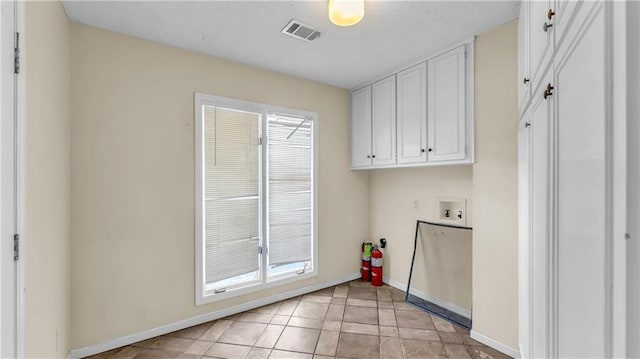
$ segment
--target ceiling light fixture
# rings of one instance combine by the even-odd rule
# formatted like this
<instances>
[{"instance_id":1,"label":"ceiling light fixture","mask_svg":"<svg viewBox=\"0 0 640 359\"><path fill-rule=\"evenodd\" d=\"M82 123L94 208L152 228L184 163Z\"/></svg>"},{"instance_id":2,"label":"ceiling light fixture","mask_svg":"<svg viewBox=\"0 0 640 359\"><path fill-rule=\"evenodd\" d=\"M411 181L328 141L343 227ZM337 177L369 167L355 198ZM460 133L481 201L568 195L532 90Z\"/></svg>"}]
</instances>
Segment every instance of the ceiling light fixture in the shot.
<instances>
[{"instance_id":1,"label":"ceiling light fixture","mask_svg":"<svg viewBox=\"0 0 640 359\"><path fill-rule=\"evenodd\" d=\"M328 15L331 22L338 26L351 26L356 24L361 21L364 15L364 0L328 0Z\"/></svg>"}]
</instances>

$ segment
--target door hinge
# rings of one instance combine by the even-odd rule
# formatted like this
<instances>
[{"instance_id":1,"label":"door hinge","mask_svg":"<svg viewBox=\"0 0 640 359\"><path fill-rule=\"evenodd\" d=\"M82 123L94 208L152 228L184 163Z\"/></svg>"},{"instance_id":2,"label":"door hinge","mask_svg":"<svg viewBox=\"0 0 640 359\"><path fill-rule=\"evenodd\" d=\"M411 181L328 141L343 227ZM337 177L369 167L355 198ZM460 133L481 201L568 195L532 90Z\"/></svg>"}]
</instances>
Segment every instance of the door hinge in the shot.
<instances>
[{"instance_id":1,"label":"door hinge","mask_svg":"<svg viewBox=\"0 0 640 359\"><path fill-rule=\"evenodd\" d=\"M19 44L20 37L20 33L15 32L16 38L15 37L14 57L14 74L19 74L20 72L20 42Z\"/></svg>"},{"instance_id":2,"label":"door hinge","mask_svg":"<svg viewBox=\"0 0 640 359\"><path fill-rule=\"evenodd\" d=\"M14 251L14 261L18 261L19 259L19 234L14 234L14 241L13 245Z\"/></svg>"},{"instance_id":3,"label":"door hinge","mask_svg":"<svg viewBox=\"0 0 640 359\"><path fill-rule=\"evenodd\" d=\"M267 248L265 247L259 246L258 249L258 254L264 254L268 252Z\"/></svg>"},{"instance_id":4,"label":"door hinge","mask_svg":"<svg viewBox=\"0 0 640 359\"><path fill-rule=\"evenodd\" d=\"M263 145L265 141L264 141L263 137L259 137L258 139L258 143L259 145Z\"/></svg>"}]
</instances>

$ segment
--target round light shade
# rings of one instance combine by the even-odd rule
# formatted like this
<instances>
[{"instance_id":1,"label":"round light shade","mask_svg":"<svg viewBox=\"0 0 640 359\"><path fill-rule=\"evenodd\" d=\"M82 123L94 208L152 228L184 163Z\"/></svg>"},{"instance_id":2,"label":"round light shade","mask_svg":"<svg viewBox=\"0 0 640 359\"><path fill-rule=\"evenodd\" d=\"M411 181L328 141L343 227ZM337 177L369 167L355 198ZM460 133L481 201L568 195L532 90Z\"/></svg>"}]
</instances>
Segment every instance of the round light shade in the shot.
<instances>
[{"instance_id":1,"label":"round light shade","mask_svg":"<svg viewBox=\"0 0 640 359\"><path fill-rule=\"evenodd\" d=\"M364 0L329 0L328 5L328 12L330 21L334 24L340 26L351 26L360 22L364 15Z\"/></svg>"}]
</instances>

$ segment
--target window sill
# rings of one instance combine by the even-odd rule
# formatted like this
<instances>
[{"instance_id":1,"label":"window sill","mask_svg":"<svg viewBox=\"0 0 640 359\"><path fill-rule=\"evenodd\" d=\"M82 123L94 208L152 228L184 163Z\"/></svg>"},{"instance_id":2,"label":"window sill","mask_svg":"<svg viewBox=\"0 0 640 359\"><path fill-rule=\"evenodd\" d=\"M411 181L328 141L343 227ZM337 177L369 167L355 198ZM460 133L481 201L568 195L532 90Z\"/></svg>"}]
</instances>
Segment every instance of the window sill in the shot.
<instances>
[{"instance_id":1,"label":"window sill","mask_svg":"<svg viewBox=\"0 0 640 359\"><path fill-rule=\"evenodd\" d=\"M291 276L276 278L266 282L266 283L253 284L245 287L236 288L222 293L215 293L211 290L204 293L196 293L196 306L199 306L252 293L299 281L306 279L312 278L317 276L317 272L315 269L314 271L302 274Z\"/></svg>"}]
</instances>

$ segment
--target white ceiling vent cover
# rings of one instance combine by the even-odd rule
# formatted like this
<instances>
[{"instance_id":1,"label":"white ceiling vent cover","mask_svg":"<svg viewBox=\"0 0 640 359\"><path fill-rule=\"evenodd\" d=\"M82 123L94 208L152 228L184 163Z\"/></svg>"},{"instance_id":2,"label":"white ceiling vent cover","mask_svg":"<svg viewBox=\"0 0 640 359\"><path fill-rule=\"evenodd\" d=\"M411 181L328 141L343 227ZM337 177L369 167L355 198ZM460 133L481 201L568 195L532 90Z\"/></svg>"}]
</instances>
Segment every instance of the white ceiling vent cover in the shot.
<instances>
[{"instance_id":1,"label":"white ceiling vent cover","mask_svg":"<svg viewBox=\"0 0 640 359\"><path fill-rule=\"evenodd\" d=\"M310 26L303 23L297 20L293 19L283 28L282 33L287 35L310 42L315 40L320 37L321 33Z\"/></svg>"}]
</instances>

